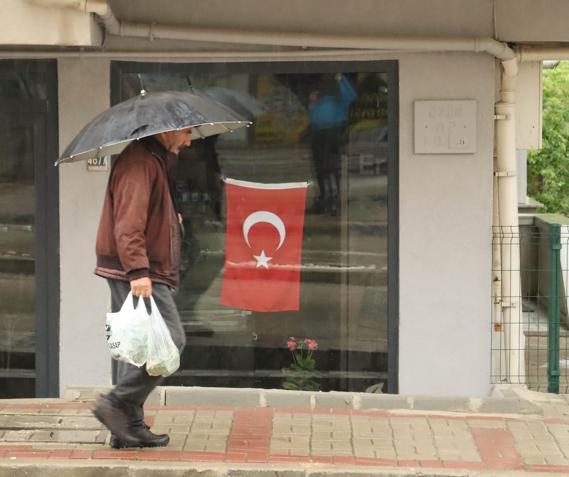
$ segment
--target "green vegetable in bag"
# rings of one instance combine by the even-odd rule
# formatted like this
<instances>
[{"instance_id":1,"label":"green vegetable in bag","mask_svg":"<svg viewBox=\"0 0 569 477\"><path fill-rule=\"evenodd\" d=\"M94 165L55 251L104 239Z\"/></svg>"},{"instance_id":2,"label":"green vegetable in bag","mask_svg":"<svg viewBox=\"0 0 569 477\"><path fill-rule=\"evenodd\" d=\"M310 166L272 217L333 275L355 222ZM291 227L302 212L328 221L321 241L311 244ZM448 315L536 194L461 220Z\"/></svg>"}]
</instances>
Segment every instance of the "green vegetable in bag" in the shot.
<instances>
[{"instance_id":1,"label":"green vegetable in bag","mask_svg":"<svg viewBox=\"0 0 569 477\"><path fill-rule=\"evenodd\" d=\"M153 297L151 297L151 310L149 322L148 347L148 352L146 364L147 373L152 376L161 376L165 377L171 375L179 368L180 362L180 356L179 351L173 340Z\"/></svg>"}]
</instances>

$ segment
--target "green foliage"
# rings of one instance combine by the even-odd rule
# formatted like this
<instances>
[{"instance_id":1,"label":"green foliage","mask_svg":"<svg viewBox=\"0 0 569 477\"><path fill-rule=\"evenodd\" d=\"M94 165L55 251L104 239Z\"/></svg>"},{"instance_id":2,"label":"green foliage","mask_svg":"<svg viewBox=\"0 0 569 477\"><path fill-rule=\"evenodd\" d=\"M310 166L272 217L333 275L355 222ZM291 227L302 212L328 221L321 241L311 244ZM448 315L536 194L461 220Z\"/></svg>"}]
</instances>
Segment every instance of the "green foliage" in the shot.
<instances>
[{"instance_id":1,"label":"green foliage","mask_svg":"<svg viewBox=\"0 0 569 477\"><path fill-rule=\"evenodd\" d=\"M319 391L320 387L319 383L316 380L322 375L314 369L312 370L305 366L300 366L293 362L289 368L283 368L283 371L286 377L283 383L283 388L289 390Z\"/></svg>"},{"instance_id":2,"label":"green foliage","mask_svg":"<svg viewBox=\"0 0 569 477\"><path fill-rule=\"evenodd\" d=\"M295 338L289 338L288 345L292 355L292 362L290 366L282 369L285 376L283 383L283 388L289 390L320 391L320 385L318 381L322 374L316 368L316 361L313 357L313 351L318 348L316 341L307 339L306 340L297 342Z\"/></svg>"},{"instance_id":3,"label":"green foliage","mask_svg":"<svg viewBox=\"0 0 569 477\"><path fill-rule=\"evenodd\" d=\"M543 148L538 151L531 151L528 155L528 194L538 201L544 204L547 212L569 215L569 61L560 63L555 69L544 70L543 83Z\"/></svg>"}]
</instances>

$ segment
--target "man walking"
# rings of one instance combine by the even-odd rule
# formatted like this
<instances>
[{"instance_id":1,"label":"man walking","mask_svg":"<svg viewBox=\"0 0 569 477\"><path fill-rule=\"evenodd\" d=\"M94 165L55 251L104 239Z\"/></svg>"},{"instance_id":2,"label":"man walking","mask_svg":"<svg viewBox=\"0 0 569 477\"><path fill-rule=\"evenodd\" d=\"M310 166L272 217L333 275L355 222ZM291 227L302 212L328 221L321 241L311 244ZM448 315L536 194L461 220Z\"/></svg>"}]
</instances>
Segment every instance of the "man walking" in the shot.
<instances>
[{"instance_id":1,"label":"man walking","mask_svg":"<svg viewBox=\"0 0 569 477\"><path fill-rule=\"evenodd\" d=\"M130 290L135 297L154 298L176 345L181 352L185 345L186 337L172 294L178 283L181 237L180 229L181 221L176 209L173 191L176 161L181 148L191 146L190 127L182 130L165 132L132 142L117 158L110 175L97 236L96 246L97 264L95 273L107 279L111 291L112 307L113 312L120 310ZM143 405L148 396L163 378L148 375L144 366L140 368L123 362L118 362L117 385L107 394L99 397L92 409L94 416L112 432L111 446L115 448L166 446L170 440L168 434L158 435L151 432L144 422Z\"/></svg>"}]
</instances>

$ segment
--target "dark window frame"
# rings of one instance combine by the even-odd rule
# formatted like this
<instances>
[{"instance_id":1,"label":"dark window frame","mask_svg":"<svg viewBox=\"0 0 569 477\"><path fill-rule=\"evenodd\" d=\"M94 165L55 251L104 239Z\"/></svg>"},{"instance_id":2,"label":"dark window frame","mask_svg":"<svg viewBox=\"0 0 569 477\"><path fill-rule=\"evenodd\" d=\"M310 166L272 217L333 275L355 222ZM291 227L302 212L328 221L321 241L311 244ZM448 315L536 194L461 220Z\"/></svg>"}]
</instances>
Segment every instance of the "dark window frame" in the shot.
<instances>
[{"instance_id":1,"label":"dark window frame","mask_svg":"<svg viewBox=\"0 0 569 477\"><path fill-rule=\"evenodd\" d=\"M54 163L58 156L58 111L57 60L0 60L0 75L8 71L38 73L44 76L47 89L47 101L28 101L0 100L0 112L9 115L34 115L42 121L45 133L45 152L43 161L37 161L34 165L34 189L36 242L35 273L36 295L35 332L35 397L59 397L59 370L60 276L59 243L59 173Z\"/></svg>"},{"instance_id":2,"label":"dark window frame","mask_svg":"<svg viewBox=\"0 0 569 477\"><path fill-rule=\"evenodd\" d=\"M388 368L387 393L398 393L399 383L399 227L399 84L397 59L383 61L296 61L209 63L171 63L111 61L110 80L111 104L117 104L121 97L121 73L148 73L166 71L176 73L205 73L214 74L259 73L278 74L311 73L362 72L386 73L388 77L388 133L389 137L388 176Z\"/></svg>"}]
</instances>

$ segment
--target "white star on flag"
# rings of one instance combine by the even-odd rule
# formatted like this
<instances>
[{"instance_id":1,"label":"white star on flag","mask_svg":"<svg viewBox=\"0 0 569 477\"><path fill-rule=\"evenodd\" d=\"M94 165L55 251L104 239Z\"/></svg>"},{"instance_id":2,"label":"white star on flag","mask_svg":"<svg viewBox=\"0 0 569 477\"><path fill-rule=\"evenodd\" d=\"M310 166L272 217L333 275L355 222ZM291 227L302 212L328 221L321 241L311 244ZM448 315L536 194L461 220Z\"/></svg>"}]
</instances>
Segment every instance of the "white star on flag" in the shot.
<instances>
[{"instance_id":1,"label":"white star on flag","mask_svg":"<svg viewBox=\"0 0 569 477\"><path fill-rule=\"evenodd\" d=\"M268 263L272 258L273 257L267 257L264 250L262 250L260 255L258 256L253 255L255 256L254 257L257 261L256 268L258 268L262 267L267 269L269 268Z\"/></svg>"}]
</instances>

